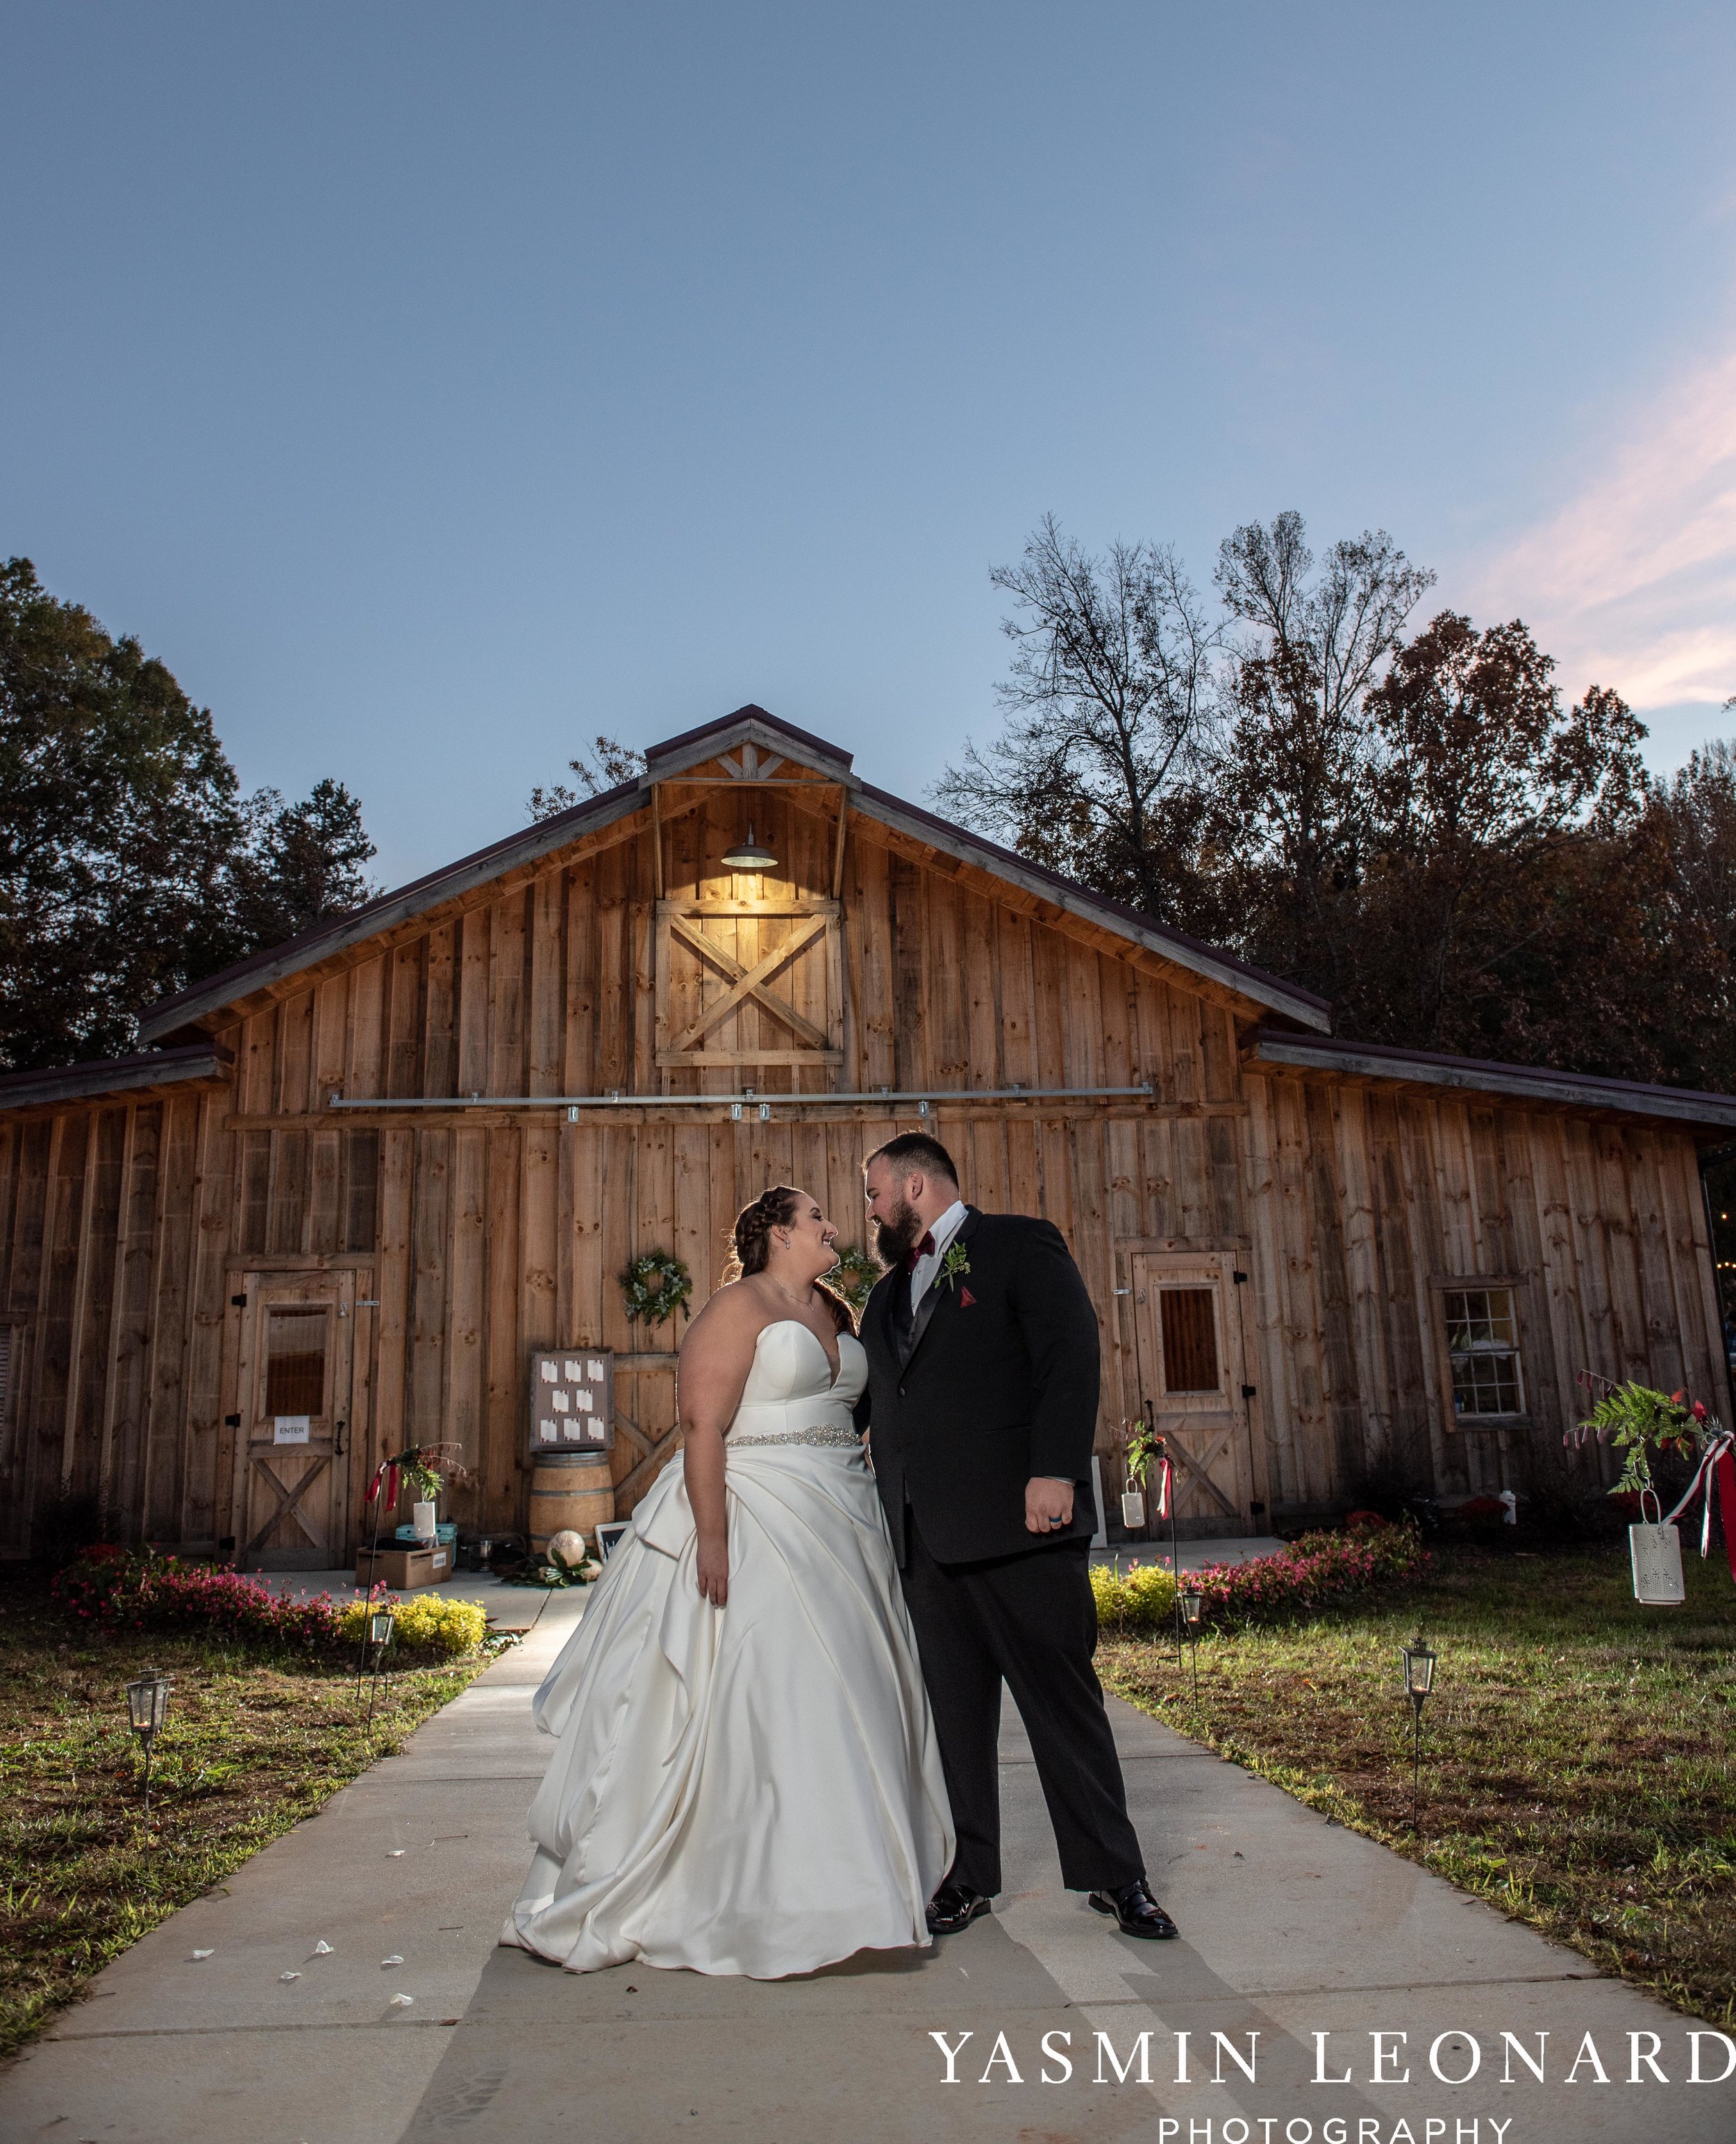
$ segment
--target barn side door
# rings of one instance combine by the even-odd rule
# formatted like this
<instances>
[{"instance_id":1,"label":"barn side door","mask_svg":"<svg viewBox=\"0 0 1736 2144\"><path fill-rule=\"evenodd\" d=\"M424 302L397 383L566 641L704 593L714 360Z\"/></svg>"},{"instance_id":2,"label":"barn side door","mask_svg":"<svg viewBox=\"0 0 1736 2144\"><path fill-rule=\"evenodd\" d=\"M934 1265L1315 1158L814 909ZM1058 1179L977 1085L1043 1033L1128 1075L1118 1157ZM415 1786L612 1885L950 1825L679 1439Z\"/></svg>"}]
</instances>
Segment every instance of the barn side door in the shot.
<instances>
[{"instance_id":1,"label":"barn side door","mask_svg":"<svg viewBox=\"0 0 1736 2144\"><path fill-rule=\"evenodd\" d=\"M1240 1310L1231 1253L1136 1253L1132 1260L1142 1407L1149 1406L1174 1460L1177 1531L1184 1538L1257 1532L1250 1507L1256 1496Z\"/></svg>"},{"instance_id":2,"label":"barn side door","mask_svg":"<svg viewBox=\"0 0 1736 2144\"><path fill-rule=\"evenodd\" d=\"M350 1561L350 1459L353 1391L355 1275L347 1270L313 1273L251 1273L246 1275L237 1362L236 1567L245 1570L334 1570Z\"/></svg>"}]
</instances>

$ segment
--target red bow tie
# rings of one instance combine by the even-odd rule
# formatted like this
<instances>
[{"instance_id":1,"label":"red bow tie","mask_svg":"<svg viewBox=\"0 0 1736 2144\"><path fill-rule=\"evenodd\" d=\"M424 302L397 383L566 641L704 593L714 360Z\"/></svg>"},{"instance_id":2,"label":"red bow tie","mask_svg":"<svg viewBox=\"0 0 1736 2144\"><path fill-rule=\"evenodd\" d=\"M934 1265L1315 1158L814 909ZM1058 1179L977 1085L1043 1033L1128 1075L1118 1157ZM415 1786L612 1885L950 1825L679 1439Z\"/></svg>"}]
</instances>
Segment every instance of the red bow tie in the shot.
<instances>
[{"instance_id":1,"label":"red bow tie","mask_svg":"<svg viewBox=\"0 0 1736 2144\"><path fill-rule=\"evenodd\" d=\"M904 1256L904 1268L906 1273L912 1273L920 1259L925 1256L933 1255L936 1248L932 1232L925 1233L919 1243L906 1251Z\"/></svg>"}]
</instances>

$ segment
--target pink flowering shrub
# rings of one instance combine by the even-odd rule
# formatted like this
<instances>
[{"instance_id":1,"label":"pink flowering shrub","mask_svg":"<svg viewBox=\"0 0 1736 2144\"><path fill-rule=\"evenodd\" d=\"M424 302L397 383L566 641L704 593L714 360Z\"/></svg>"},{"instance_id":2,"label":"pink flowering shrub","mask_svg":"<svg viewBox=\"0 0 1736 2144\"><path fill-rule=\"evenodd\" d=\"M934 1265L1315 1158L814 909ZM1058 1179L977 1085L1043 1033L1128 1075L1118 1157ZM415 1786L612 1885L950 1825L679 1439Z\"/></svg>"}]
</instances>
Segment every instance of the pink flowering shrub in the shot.
<instances>
[{"instance_id":1,"label":"pink flowering shrub","mask_svg":"<svg viewBox=\"0 0 1736 2144\"><path fill-rule=\"evenodd\" d=\"M335 1601L330 1595L281 1596L251 1577L144 1551L129 1551L105 1546L82 1555L53 1580L52 1595L75 1618L110 1629L187 1633L296 1654L312 1663L348 1664L355 1661L366 1610L361 1601ZM477 1603L419 1593L406 1601L389 1592L375 1591L371 1606L394 1610L394 1656L420 1660L458 1657L483 1641L487 1634L485 1610Z\"/></svg>"},{"instance_id":2,"label":"pink flowering shrub","mask_svg":"<svg viewBox=\"0 0 1736 2144\"><path fill-rule=\"evenodd\" d=\"M1421 1575L1430 1560L1414 1527L1398 1524L1349 1533L1308 1534L1278 1553L1242 1564L1208 1566L1183 1576L1203 1596L1202 1624L1220 1627L1313 1614L1374 1589ZM1100 1623L1106 1630L1126 1635L1168 1629L1173 1615L1174 1583L1153 1586L1140 1569L1118 1576L1098 1566L1091 1573Z\"/></svg>"},{"instance_id":3,"label":"pink flowering shrub","mask_svg":"<svg viewBox=\"0 0 1736 2144\"><path fill-rule=\"evenodd\" d=\"M345 1650L340 1638L335 1606L329 1596L285 1597L236 1572L155 1554L107 1550L82 1555L55 1577L52 1594L76 1618L110 1628L201 1634L237 1642L254 1642L319 1659L335 1658Z\"/></svg>"}]
</instances>

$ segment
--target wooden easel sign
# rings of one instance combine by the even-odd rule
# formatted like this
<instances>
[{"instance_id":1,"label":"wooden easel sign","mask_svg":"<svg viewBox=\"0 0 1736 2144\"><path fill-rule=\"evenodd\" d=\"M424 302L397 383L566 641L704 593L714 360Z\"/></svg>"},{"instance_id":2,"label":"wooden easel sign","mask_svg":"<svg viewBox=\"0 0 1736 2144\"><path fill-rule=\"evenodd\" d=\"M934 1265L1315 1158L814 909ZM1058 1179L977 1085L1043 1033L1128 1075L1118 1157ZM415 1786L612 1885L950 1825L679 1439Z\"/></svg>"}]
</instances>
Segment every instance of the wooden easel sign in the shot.
<instances>
[{"instance_id":1,"label":"wooden easel sign","mask_svg":"<svg viewBox=\"0 0 1736 2144\"><path fill-rule=\"evenodd\" d=\"M531 1358L529 1450L533 1460L567 1452L601 1452L613 1447L614 1417L613 1350L588 1347L533 1353Z\"/></svg>"}]
</instances>

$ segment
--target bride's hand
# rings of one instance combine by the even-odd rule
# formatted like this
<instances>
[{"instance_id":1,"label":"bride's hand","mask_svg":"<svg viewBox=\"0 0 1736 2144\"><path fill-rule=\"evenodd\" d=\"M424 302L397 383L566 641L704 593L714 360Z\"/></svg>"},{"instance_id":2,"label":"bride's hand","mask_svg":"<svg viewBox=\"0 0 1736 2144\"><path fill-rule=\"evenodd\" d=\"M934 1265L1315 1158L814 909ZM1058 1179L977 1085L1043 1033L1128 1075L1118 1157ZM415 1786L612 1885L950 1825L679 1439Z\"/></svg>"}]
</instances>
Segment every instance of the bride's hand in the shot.
<instances>
[{"instance_id":1,"label":"bride's hand","mask_svg":"<svg viewBox=\"0 0 1736 2144\"><path fill-rule=\"evenodd\" d=\"M720 1610L727 1605L729 1563L727 1536L711 1540L701 1536L697 1543L697 1583L702 1596Z\"/></svg>"}]
</instances>

